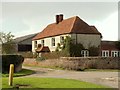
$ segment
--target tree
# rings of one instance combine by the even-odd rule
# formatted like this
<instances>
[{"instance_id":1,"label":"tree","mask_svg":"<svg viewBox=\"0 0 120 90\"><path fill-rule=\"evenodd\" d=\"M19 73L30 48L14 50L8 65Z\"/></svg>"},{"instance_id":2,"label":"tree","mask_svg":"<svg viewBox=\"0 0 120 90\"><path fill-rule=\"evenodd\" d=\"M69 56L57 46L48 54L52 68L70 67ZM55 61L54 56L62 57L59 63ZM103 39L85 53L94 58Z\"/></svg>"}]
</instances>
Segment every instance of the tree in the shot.
<instances>
[{"instance_id":1,"label":"tree","mask_svg":"<svg viewBox=\"0 0 120 90\"><path fill-rule=\"evenodd\" d=\"M10 33L12 32L7 33L7 34L3 32L0 32L0 42L1 44L6 43L12 43L13 42L13 38L15 36Z\"/></svg>"},{"instance_id":2,"label":"tree","mask_svg":"<svg viewBox=\"0 0 120 90\"><path fill-rule=\"evenodd\" d=\"M73 39L70 38L72 37L66 36L65 41L64 39L62 46L63 44L62 48L59 43L56 49L56 51L62 50L60 51L62 52L66 55L64 56L69 56L67 57L72 56L74 57L75 56L79 57L77 56L81 56L81 50L85 49L84 48L84 46L83 45L79 43L80 44L75 44Z\"/></svg>"},{"instance_id":3,"label":"tree","mask_svg":"<svg viewBox=\"0 0 120 90\"><path fill-rule=\"evenodd\" d=\"M91 46L87 49L89 50L89 55L92 56L98 56L99 54L99 47Z\"/></svg>"},{"instance_id":4,"label":"tree","mask_svg":"<svg viewBox=\"0 0 120 90\"><path fill-rule=\"evenodd\" d=\"M2 47L2 54L12 54L16 52L15 44L13 40L14 35L12 35L10 31L9 33L0 32L0 43Z\"/></svg>"}]
</instances>

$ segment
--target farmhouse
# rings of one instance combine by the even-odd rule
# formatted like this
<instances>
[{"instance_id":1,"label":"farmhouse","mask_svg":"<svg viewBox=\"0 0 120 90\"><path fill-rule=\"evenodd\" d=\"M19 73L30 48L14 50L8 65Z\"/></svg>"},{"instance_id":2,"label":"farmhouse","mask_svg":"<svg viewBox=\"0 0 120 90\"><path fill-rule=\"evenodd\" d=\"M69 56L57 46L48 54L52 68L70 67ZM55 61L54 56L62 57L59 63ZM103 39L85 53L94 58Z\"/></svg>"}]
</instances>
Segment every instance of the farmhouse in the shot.
<instances>
[{"instance_id":1,"label":"farmhouse","mask_svg":"<svg viewBox=\"0 0 120 90\"><path fill-rule=\"evenodd\" d=\"M46 47L52 52L53 50L54 52L56 48L58 43L62 43L63 41L66 37L66 36L70 36L71 38L72 39L73 39L75 44L81 43L87 50L89 48L87 47L94 46L100 48L101 46L101 40L102 36L100 32L97 30L95 26L93 26L89 25L80 18L77 16L76 16L66 19L63 18L63 14L59 14L61 15L56 15L56 19L55 23L50 24L41 32L35 36L32 40L32 52L36 52L36 50L38 51L43 49L39 49L39 45L43 45L41 46Z\"/></svg>"}]
</instances>

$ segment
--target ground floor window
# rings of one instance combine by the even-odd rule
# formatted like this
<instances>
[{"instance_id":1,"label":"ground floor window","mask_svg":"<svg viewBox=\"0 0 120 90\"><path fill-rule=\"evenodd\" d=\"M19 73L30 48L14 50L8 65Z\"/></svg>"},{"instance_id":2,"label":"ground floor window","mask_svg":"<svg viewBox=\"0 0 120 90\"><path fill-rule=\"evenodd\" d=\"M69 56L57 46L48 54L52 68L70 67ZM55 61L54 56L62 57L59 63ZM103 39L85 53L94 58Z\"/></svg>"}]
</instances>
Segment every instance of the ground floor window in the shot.
<instances>
[{"instance_id":1,"label":"ground floor window","mask_svg":"<svg viewBox=\"0 0 120 90\"><path fill-rule=\"evenodd\" d=\"M60 43L63 44L64 42L64 37L62 35L60 38Z\"/></svg>"},{"instance_id":2,"label":"ground floor window","mask_svg":"<svg viewBox=\"0 0 120 90\"><path fill-rule=\"evenodd\" d=\"M89 51L87 50L83 50L82 49L81 54L83 57L88 57L89 55Z\"/></svg>"},{"instance_id":3,"label":"ground floor window","mask_svg":"<svg viewBox=\"0 0 120 90\"><path fill-rule=\"evenodd\" d=\"M120 57L120 51L113 51L115 50L111 51L111 57Z\"/></svg>"},{"instance_id":4,"label":"ground floor window","mask_svg":"<svg viewBox=\"0 0 120 90\"><path fill-rule=\"evenodd\" d=\"M44 40L41 40L41 43L44 47Z\"/></svg>"},{"instance_id":5,"label":"ground floor window","mask_svg":"<svg viewBox=\"0 0 120 90\"><path fill-rule=\"evenodd\" d=\"M52 45L53 46L55 46L55 38L53 38L51 39Z\"/></svg>"},{"instance_id":6,"label":"ground floor window","mask_svg":"<svg viewBox=\"0 0 120 90\"><path fill-rule=\"evenodd\" d=\"M109 50L102 50L102 57L109 57Z\"/></svg>"},{"instance_id":7,"label":"ground floor window","mask_svg":"<svg viewBox=\"0 0 120 90\"><path fill-rule=\"evenodd\" d=\"M37 48L37 41L34 41L34 47Z\"/></svg>"}]
</instances>

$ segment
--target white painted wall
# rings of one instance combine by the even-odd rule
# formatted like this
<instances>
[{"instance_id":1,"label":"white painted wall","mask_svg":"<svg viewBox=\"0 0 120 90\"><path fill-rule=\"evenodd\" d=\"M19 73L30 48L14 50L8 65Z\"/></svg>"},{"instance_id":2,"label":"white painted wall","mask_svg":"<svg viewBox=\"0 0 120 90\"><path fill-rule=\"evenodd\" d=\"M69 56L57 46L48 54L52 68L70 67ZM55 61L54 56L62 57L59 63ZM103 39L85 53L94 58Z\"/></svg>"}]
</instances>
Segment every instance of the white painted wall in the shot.
<instances>
[{"instance_id":1,"label":"white painted wall","mask_svg":"<svg viewBox=\"0 0 120 90\"><path fill-rule=\"evenodd\" d=\"M95 35L95 34L73 34L71 35L71 38L75 40L76 43L76 40L77 40L77 43L80 43L83 44L84 47L87 49L88 49L89 46L95 46L95 47L98 47L100 44L101 43L101 38L100 35ZM77 39L76 38L77 38Z\"/></svg>"},{"instance_id":2,"label":"white painted wall","mask_svg":"<svg viewBox=\"0 0 120 90\"><path fill-rule=\"evenodd\" d=\"M32 41L32 52L35 52L35 48L36 50L35 45L35 41Z\"/></svg>"},{"instance_id":3,"label":"white painted wall","mask_svg":"<svg viewBox=\"0 0 120 90\"><path fill-rule=\"evenodd\" d=\"M67 36L71 36L68 34L64 34L66 35L61 35L52 37L45 38L43 39L37 40L37 44L41 44L41 40L44 40L44 46L48 46L50 50L51 51L55 51L56 48L58 43L60 43L60 37L63 36L65 38ZM32 52L35 52L35 44L34 46L35 42L36 41L32 41ZM52 40L50 39L55 38L55 46L52 46Z\"/></svg>"},{"instance_id":4,"label":"white painted wall","mask_svg":"<svg viewBox=\"0 0 120 90\"><path fill-rule=\"evenodd\" d=\"M45 38L43 39L37 40L37 44L41 44L41 40L44 40L44 46L48 46L50 50L51 51L55 51L56 48L58 43L60 43L60 37L63 36L65 39L66 36L70 36L71 38L75 40L76 43L76 36L77 38L77 43L79 43L83 44L83 45L86 49L90 46L94 46L98 47L100 45L101 41L100 35L85 34L77 34L77 37L76 34L66 34L64 35L56 36L52 37ZM35 44L34 46L35 42L36 41L32 41L32 52L35 52ZM50 39L55 38L55 46L52 46L52 40Z\"/></svg>"}]
</instances>

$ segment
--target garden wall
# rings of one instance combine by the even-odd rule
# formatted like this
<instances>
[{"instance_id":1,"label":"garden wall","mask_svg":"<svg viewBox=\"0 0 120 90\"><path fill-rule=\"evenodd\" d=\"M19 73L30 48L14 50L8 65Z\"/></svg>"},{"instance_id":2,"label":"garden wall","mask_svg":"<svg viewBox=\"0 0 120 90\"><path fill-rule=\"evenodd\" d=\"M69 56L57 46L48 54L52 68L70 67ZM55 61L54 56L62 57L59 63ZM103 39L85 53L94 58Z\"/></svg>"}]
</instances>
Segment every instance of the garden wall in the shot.
<instances>
[{"instance_id":1,"label":"garden wall","mask_svg":"<svg viewBox=\"0 0 120 90\"><path fill-rule=\"evenodd\" d=\"M62 57L59 59L50 59L42 61L36 61L35 59L31 59L27 58L25 59L24 64L39 66L48 67L56 67L72 70L79 70L87 68L92 69L116 69L120 68L120 58L115 58L111 57L107 58L99 57L86 57L88 58L80 57Z\"/></svg>"}]
</instances>

